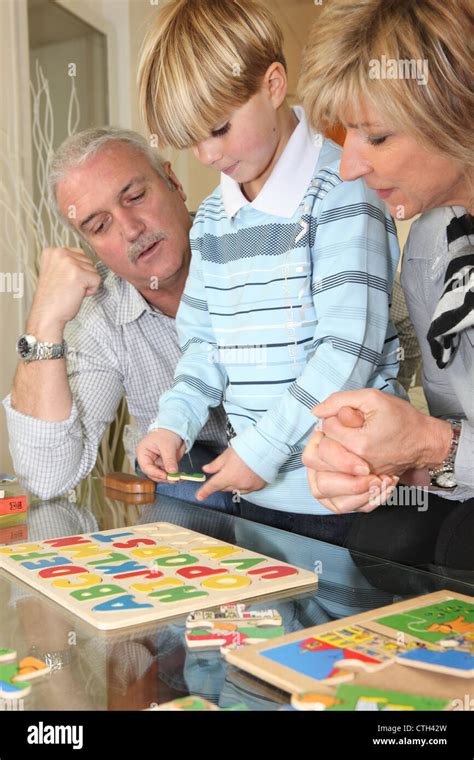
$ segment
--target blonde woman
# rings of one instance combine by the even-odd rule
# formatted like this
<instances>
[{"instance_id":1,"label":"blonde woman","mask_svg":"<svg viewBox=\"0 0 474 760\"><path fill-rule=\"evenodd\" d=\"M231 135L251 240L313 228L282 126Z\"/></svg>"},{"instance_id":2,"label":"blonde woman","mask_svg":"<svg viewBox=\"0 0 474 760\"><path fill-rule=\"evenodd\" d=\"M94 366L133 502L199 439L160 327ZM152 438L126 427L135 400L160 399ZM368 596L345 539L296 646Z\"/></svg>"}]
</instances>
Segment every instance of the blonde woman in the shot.
<instances>
[{"instance_id":1,"label":"blonde woman","mask_svg":"<svg viewBox=\"0 0 474 760\"><path fill-rule=\"evenodd\" d=\"M321 131L338 121L348 130L339 171L344 180L362 179L382 197L394 217L407 219L420 214L412 226L403 261L402 284L424 358L424 387L431 415L423 415L405 401L372 389L337 392L313 410L324 423L307 445L304 456L314 497L335 513L375 510L370 498L374 475L385 476L388 485L398 482L428 486L430 503L416 509L382 507L358 522L358 547L374 551L374 536L378 538L380 549L389 542L392 557L403 561L432 562L470 569L474 566L469 542L474 524L474 208L473 61L474 19L472 0L330 0L311 33L305 54L300 89L311 126Z\"/></svg>"}]
</instances>

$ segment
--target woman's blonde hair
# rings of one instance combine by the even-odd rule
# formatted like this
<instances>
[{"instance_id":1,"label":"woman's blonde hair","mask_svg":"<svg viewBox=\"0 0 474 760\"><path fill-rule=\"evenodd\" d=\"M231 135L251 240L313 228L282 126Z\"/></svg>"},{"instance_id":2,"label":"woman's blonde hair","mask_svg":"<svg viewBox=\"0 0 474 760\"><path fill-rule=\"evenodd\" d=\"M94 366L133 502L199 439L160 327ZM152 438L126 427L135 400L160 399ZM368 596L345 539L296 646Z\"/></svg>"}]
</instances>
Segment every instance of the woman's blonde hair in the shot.
<instances>
[{"instance_id":1,"label":"woman's blonde hair","mask_svg":"<svg viewBox=\"0 0 474 760\"><path fill-rule=\"evenodd\" d=\"M170 145L180 150L208 138L211 131L234 110L248 101L259 89L268 67L274 62L280 62L286 69L282 33L269 11L253 0L177 0L164 7L157 15L143 45L138 76L141 111L150 133L156 135L159 146Z\"/></svg>"},{"instance_id":2,"label":"woman's blonde hair","mask_svg":"<svg viewBox=\"0 0 474 760\"><path fill-rule=\"evenodd\" d=\"M360 117L364 103L371 105L389 125L411 136L427 148L446 155L471 171L474 155L474 136L472 125L474 110L473 76L474 16L472 0L329 0L310 33L303 57L302 72L298 89L312 127L323 132L350 112ZM426 81L420 76L422 71L427 74Z\"/></svg>"}]
</instances>

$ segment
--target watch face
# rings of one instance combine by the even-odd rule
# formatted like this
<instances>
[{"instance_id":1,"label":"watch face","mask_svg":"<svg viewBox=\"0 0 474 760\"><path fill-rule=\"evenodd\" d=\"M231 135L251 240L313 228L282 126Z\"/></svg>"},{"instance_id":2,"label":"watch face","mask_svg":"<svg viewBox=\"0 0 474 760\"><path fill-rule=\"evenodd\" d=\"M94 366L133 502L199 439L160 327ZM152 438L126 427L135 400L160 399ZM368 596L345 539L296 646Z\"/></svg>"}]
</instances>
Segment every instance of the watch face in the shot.
<instances>
[{"instance_id":1,"label":"watch face","mask_svg":"<svg viewBox=\"0 0 474 760\"><path fill-rule=\"evenodd\" d=\"M439 487L444 488L454 488L457 484L455 478L454 472L444 472L439 474L436 478L436 483Z\"/></svg>"},{"instance_id":2,"label":"watch face","mask_svg":"<svg viewBox=\"0 0 474 760\"><path fill-rule=\"evenodd\" d=\"M32 353L34 347L36 343L36 339L32 336L26 335L22 335L17 344L17 351L20 356L24 359L29 357Z\"/></svg>"}]
</instances>

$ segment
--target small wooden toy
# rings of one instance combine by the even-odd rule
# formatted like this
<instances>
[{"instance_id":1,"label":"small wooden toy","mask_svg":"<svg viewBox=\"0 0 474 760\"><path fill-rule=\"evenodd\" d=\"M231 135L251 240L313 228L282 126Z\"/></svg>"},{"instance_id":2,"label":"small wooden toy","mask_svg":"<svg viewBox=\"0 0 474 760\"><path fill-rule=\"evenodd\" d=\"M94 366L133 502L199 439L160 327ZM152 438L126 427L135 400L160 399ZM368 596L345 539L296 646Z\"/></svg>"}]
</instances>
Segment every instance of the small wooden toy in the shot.
<instances>
[{"instance_id":1,"label":"small wooden toy","mask_svg":"<svg viewBox=\"0 0 474 760\"><path fill-rule=\"evenodd\" d=\"M104 478L104 486L115 491L122 491L128 493L145 493L154 495L155 491L155 482L146 478L142 478L132 475L120 472L113 472L107 474Z\"/></svg>"},{"instance_id":2,"label":"small wooden toy","mask_svg":"<svg viewBox=\"0 0 474 760\"><path fill-rule=\"evenodd\" d=\"M445 675L467 678L474 676L474 636L472 630L474 607L472 598L453 592L441 591L374 611L347 618L344 622L330 623L289 634L281 638L228 652L227 659L232 664L291 693L317 691L320 685L329 686L357 679L364 672L375 674L379 671L388 682L393 682L391 674L398 665L429 671L429 681Z\"/></svg>"},{"instance_id":3,"label":"small wooden toy","mask_svg":"<svg viewBox=\"0 0 474 760\"><path fill-rule=\"evenodd\" d=\"M209 623L224 622L245 622L246 626L257 625L264 619L266 625L281 626L281 614L276 610L256 610L252 611L248 610L245 604L228 605L221 606L218 611L204 610L193 612L186 618L186 628L189 629L196 627L201 627Z\"/></svg>"},{"instance_id":4,"label":"small wooden toy","mask_svg":"<svg viewBox=\"0 0 474 760\"><path fill-rule=\"evenodd\" d=\"M311 692L305 692L292 696L291 701L292 706L299 710L349 711L438 711L447 710L451 704L449 700L363 686L348 684L340 684L334 694Z\"/></svg>"},{"instance_id":5,"label":"small wooden toy","mask_svg":"<svg viewBox=\"0 0 474 760\"><path fill-rule=\"evenodd\" d=\"M206 479L206 475L202 473L191 473L178 472L174 473L167 473L167 480L170 482L186 481L197 482L204 482Z\"/></svg>"},{"instance_id":6,"label":"small wooden toy","mask_svg":"<svg viewBox=\"0 0 474 760\"><path fill-rule=\"evenodd\" d=\"M28 530L26 521L26 513L19 513L21 514L10 517L0 517L0 546L26 541L28 536Z\"/></svg>"},{"instance_id":7,"label":"small wooden toy","mask_svg":"<svg viewBox=\"0 0 474 760\"><path fill-rule=\"evenodd\" d=\"M23 494L15 494L3 489L0 492L0 516L9 516L27 512L27 497Z\"/></svg>"},{"instance_id":8,"label":"small wooden toy","mask_svg":"<svg viewBox=\"0 0 474 760\"><path fill-rule=\"evenodd\" d=\"M9 546L0 548L0 566L94 626L106 630L150 622L189 613L199 607L204 608L258 597L294 588L314 588L317 584L317 575L271 558L169 523L151 523L142 525Z\"/></svg>"},{"instance_id":9,"label":"small wooden toy","mask_svg":"<svg viewBox=\"0 0 474 760\"><path fill-rule=\"evenodd\" d=\"M144 492L134 492L118 491L104 486L104 494L106 498L115 501L119 501L123 503L138 506L153 504L155 500L155 492L151 493L150 491Z\"/></svg>"},{"instance_id":10,"label":"small wooden toy","mask_svg":"<svg viewBox=\"0 0 474 760\"><path fill-rule=\"evenodd\" d=\"M219 649L224 655L228 649L248 645L275 638L284 634L284 628L280 626L268 625L267 621L262 620L249 626L241 622L205 621L201 627L195 627L186 631L185 640L189 650L206 650Z\"/></svg>"},{"instance_id":11,"label":"small wooden toy","mask_svg":"<svg viewBox=\"0 0 474 760\"><path fill-rule=\"evenodd\" d=\"M33 657L28 657L24 658L18 663L13 663L12 660L16 659L16 651L4 649L0 651L0 668L0 697L6 699L18 699L27 695L31 690L31 685L30 681L35 678L42 677L50 672L50 668L45 662Z\"/></svg>"}]
</instances>

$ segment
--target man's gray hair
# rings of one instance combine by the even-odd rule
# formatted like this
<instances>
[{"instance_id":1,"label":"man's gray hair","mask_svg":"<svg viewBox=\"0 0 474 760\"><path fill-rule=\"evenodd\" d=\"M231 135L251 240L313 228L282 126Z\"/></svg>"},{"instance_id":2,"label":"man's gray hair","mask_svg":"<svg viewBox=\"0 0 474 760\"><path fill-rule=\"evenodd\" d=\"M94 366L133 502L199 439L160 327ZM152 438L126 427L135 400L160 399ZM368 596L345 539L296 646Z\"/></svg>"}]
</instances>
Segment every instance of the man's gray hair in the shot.
<instances>
[{"instance_id":1,"label":"man's gray hair","mask_svg":"<svg viewBox=\"0 0 474 760\"><path fill-rule=\"evenodd\" d=\"M72 226L70 220L62 214L57 201L57 186L70 170L83 164L109 142L119 141L124 142L134 149L142 153L148 160L150 164L171 189L176 189L164 169L166 161L147 141L144 137L135 131L107 126L98 128L91 128L69 137L62 143L52 158L48 168L48 183L49 203L54 212L68 225Z\"/></svg>"}]
</instances>

